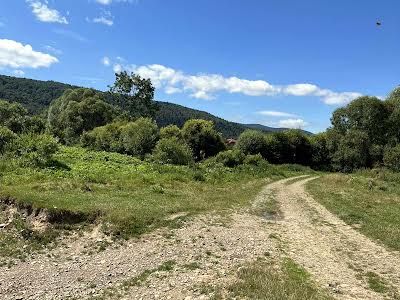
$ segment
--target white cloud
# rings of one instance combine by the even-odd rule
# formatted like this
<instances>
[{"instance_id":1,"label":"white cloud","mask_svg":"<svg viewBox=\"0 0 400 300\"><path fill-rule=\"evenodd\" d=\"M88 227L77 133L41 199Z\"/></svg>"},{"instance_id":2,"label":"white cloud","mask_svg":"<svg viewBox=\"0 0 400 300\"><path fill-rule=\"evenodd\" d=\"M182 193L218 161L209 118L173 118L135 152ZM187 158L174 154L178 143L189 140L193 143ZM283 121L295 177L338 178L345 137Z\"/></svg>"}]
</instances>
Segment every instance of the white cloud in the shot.
<instances>
[{"instance_id":1,"label":"white cloud","mask_svg":"<svg viewBox=\"0 0 400 300\"><path fill-rule=\"evenodd\" d=\"M19 77L20 77L25 75L25 72L21 70L14 70L13 73L15 75Z\"/></svg>"},{"instance_id":2,"label":"white cloud","mask_svg":"<svg viewBox=\"0 0 400 300\"><path fill-rule=\"evenodd\" d=\"M270 117L285 117L292 118L297 117L297 115L289 113L277 111L258 111L257 114Z\"/></svg>"},{"instance_id":3,"label":"white cloud","mask_svg":"<svg viewBox=\"0 0 400 300\"><path fill-rule=\"evenodd\" d=\"M13 69L26 68L34 68L49 67L53 64L58 62L57 58L45 53L34 51L30 45L24 45L18 42L11 40L4 39L0 39L0 67L9 67Z\"/></svg>"},{"instance_id":4,"label":"white cloud","mask_svg":"<svg viewBox=\"0 0 400 300\"><path fill-rule=\"evenodd\" d=\"M63 52L60 50L53 47L49 45L45 45L47 46L44 46L44 49L57 55L61 55Z\"/></svg>"},{"instance_id":5,"label":"white cloud","mask_svg":"<svg viewBox=\"0 0 400 300\"><path fill-rule=\"evenodd\" d=\"M93 18L93 23L98 23L103 24L108 26L112 26L114 23L112 19L107 19L106 17L102 16L101 17Z\"/></svg>"},{"instance_id":6,"label":"white cloud","mask_svg":"<svg viewBox=\"0 0 400 300\"><path fill-rule=\"evenodd\" d=\"M102 5L109 5L113 3L113 2L128 3L136 3L139 1L137 0L96 0L94 1Z\"/></svg>"},{"instance_id":7,"label":"white cloud","mask_svg":"<svg viewBox=\"0 0 400 300\"><path fill-rule=\"evenodd\" d=\"M309 124L305 121L303 119L299 119L299 118L297 119L287 119L281 120L278 122L278 126L281 127L286 128L301 129L308 126Z\"/></svg>"},{"instance_id":8,"label":"white cloud","mask_svg":"<svg viewBox=\"0 0 400 300\"><path fill-rule=\"evenodd\" d=\"M179 88L174 87L170 86L171 87L166 87L165 89L165 93L167 94L171 94L182 93L182 90Z\"/></svg>"},{"instance_id":9,"label":"white cloud","mask_svg":"<svg viewBox=\"0 0 400 300\"><path fill-rule=\"evenodd\" d=\"M249 96L267 96L286 95L300 97L319 97L325 103L329 105L340 105L349 103L354 99L362 95L362 94L354 92L335 92L331 90L321 88L316 85L308 83L304 83L284 85L273 85L263 80L251 80L234 77L227 77L217 74L202 74L190 75L178 70L173 69L159 64L145 65L136 67L132 65L124 65L121 61L113 64L114 72L119 72L125 70L136 73L145 78L150 78L156 88L161 89L168 94L175 93L188 93L191 97L200 99L211 100L216 98L216 94L222 92L234 94L243 94ZM285 117L296 117L291 115Z\"/></svg>"},{"instance_id":10,"label":"white cloud","mask_svg":"<svg viewBox=\"0 0 400 300\"><path fill-rule=\"evenodd\" d=\"M112 3L112 0L96 0L97 3L104 5L108 5Z\"/></svg>"},{"instance_id":11,"label":"white cloud","mask_svg":"<svg viewBox=\"0 0 400 300\"><path fill-rule=\"evenodd\" d=\"M111 26L114 24L114 18L111 13L112 12L102 9L101 15L92 19L86 18L87 21L90 22Z\"/></svg>"},{"instance_id":12,"label":"white cloud","mask_svg":"<svg viewBox=\"0 0 400 300\"><path fill-rule=\"evenodd\" d=\"M55 23L68 24L66 17L62 16L59 11L55 9L51 9L47 6L47 2L46 0L44 4L40 1L31 0L27 0L27 1L32 9L33 14L34 14L39 21L51 23Z\"/></svg>"},{"instance_id":13,"label":"white cloud","mask_svg":"<svg viewBox=\"0 0 400 300\"><path fill-rule=\"evenodd\" d=\"M110 66L111 62L109 58L107 57L103 57L103 59L101 61L104 66Z\"/></svg>"}]
</instances>

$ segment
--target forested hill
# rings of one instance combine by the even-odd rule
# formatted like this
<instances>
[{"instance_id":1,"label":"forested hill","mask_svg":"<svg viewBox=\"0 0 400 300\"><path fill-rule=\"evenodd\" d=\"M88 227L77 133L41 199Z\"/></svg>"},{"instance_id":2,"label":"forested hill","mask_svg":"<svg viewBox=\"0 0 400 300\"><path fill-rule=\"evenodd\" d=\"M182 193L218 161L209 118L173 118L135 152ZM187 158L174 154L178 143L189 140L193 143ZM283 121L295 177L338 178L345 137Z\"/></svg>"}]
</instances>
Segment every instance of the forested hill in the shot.
<instances>
[{"instance_id":1,"label":"forested hill","mask_svg":"<svg viewBox=\"0 0 400 300\"><path fill-rule=\"evenodd\" d=\"M53 100L61 96L66 89L79 87L58 82L50 81L43 81L21 78L0 75L0 98L12 102L18 102L22 104L33 114L38 114L45 110ZM159 126L165 126L169 124L174 124L180 127L189 119L203 119L210 120L214 122L217 130L222 133L225 137L236 137L246 129L250 128L268 132L286 130L283 128L272 128L257 124L248 125L230 122L206 112L188 108L180 105L164 102L159 102L159 110L156 115L156 120Z\"/></svg>"}]
</instances>

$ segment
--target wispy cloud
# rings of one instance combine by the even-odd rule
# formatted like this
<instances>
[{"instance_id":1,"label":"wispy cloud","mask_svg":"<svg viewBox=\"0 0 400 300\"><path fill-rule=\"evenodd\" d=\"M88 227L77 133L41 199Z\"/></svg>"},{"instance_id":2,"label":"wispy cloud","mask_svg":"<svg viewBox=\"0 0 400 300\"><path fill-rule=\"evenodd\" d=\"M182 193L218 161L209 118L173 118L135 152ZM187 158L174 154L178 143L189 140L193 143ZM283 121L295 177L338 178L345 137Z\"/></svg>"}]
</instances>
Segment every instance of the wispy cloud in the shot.
<instances>
[{"instance_id":1,"label":"wispy cloud","mask_svg":"<svg viewBox=\"0 0 400 300\"><path fill-rule=\"evenodd\" d=\"M36 51L34 51L31 45L23 45L23 44L13 40L4 39L0 39L0 67L8 67L13 69L28 68L36 68L49 67L53 64L58 62L57 58L48 54Z\"/></svg>"},{"instance_id":2,"label":"wispy cloud","mask_svg":"<svg viewBox=\"0 0 400 300\"><path fill-rule=\"evenodd\" d=\"M93 18L93 23L98 23L109 26L112 26L114 23L112 19L107 19L106 17L102 16L101 17Z\"/></svg>"},{"instance_id":3,"label":"wispy cloud","mask_svg":"<svg viewBox=\"0 0 400 300\"><path fill-rule=\"evenodd\" d=\"M56 28L57 29L53 29L53 32L59 35L61 35L69 38L74 39L81 42L87 42L88 40L87 38L75 32L68 30Z\"/></svg>"},{"instance_id":4,"label":"wispy cloud","mask_svg":"<svg viewBox=\"0 0 400 300\"><path fill-rule=\"evenodd\" d=\"M249 96L273 96L280 95L304 97L318 97L325 103L329 105L334 105L345 104L362 95L361 93L353 92L336 92L329 89L325 89L309 83L304 83L284 85L274 85L262 80L252 80L235 77L225 77L219 74L213 74L201 73L193 75L187 74L182 71L157 64L138 66L122 64L118 62L113 64L114 72L119 72L125 70L136 73L145 78L150 78L155 86L170 94L175 93L188 93L191 97L200 99L211 100L215 99L218 93L222 93L241 94Z\"/></svg>"},{"instance_id":5,"label":"wispy cloud","mask_svg":"<svg viewBox=\"0 0 400 300\"><path fill-rule=\"evenodd\" d=\"M297 129L302 129L310 125L309 124L309 123L302 119L298 119L300 118L296 119L288 119L280 120L278 123L278 127L288 128Z\"/></svg>"},{"instance_id":6,"label":"wispy cloud","mask_svg":"<svg viewBox=\"0 0 400 300\"><path fill-rule=\"evenodd\" d=\"M102 5L109 5L113 3L135 3L135 4L139 2L139 0L96 0L94 1Z\"/></svg>"},{"instance_id":7,"label":"wispy cloud","mask_svg":"<svg viewBox=\"0 0 400 300\"><path fill-rule=\"evenodd\" d=\"M55 9L52 9L47 6L48 2L47 1L43 2L34 0L26 0L26 1L30 6L34 15L35 15L38 20L42 22L67 24L69 23L66 18L67 17L62 16L60 12Z\"/></svg>"},{"instance_id":8,"label":"wispy cloud","mask_svg":"<svg viewBox=\"0 0 400 300\"><path fill-rule=\"evenodd\" d=\"M291 113L276 111L258 111L257 114L270 117L286 117L290 118L299 117L296 115Z\"/></svg>"},{"instance_id":9,"label":"wispy cloud","mask_svg":"<svg viewBox=\"0 0 400 300\"><path fill-rule=\"evenodd\" d=\"M111 64L111 62L109 58L107 57L103 57L101 61L101 63L105 66L110 66Z\"/></svg>"},{"instance_id":10,"label":"wispy cloud","mask_svg":"<svg viewBox=\"0 0 400 300\"><path fill-rule=\"evenodd\" d=\"M57 55L61 55L63 53L62 51L58 49L53 47L54 46L47 45L43 47L46 51L51 52Z\"/></svg>"},{"instance_id":11,"label":"wispy cloud","mask_svg":"<svg viewBox=\"0 0 400 300\"><path fill-rule=\"evenodd\" d=\"M114 18L110 11L104 10L102 10L101 15L97 17L91 19L88 17L85 19L89 22L90 22L111 26L114 24Z\"/></svg>"}]
</instances>

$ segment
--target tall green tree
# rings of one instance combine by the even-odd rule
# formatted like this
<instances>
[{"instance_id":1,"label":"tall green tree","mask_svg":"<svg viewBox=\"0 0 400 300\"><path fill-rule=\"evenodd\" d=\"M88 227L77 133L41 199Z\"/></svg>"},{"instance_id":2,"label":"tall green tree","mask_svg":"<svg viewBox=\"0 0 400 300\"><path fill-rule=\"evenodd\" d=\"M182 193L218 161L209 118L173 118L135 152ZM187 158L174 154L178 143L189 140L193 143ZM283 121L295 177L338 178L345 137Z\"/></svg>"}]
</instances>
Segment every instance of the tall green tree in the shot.
<instances>
[{"instance_id":1,"label":"tall green tree","mask_svg":"<svg viewBox=\"0 0 400 300\"><path fill-rule=\"evenodd\" d=\"M134 73L129 74L125 71L115 74L116 78L115 83L110 88L110 92L118 98L119 104L122 109L127 111L131 117L136 118L141 116L154 118L156 112L158 107L154 99L154 95L155 89L150 79L145 79Z\"/></svg>"},{"instance_id":2,"label":"tall green tree","mask_svg":"<svg viewBox=\"0 0 400 300\"><path fill-rule=\"evenodd\" d=\"M78 142L82 133L111 122L114 119L120 114L119 110L110 104L106 103L103 95L91 89L85 89L81 89L67 90L63 95L52 103L49 109L48 114L47 126L50 132L61 139L64 143L71 144Z\"/></svg>"},{"instance_id":3,"label":"tall green tree","mask_svg":"<svg viewBox=\"0 0 400 300\"><path fill-rule=\"evenodd\" d=\"M192 150L195 158L198 161L215 155L226 148L225 144L221 135L214 129L214 125L212 121L201 120L199 119L193 119L195 120L190 120L185 123L182 129L183 136L186 141Z\"/></svg>"}]
</instances>

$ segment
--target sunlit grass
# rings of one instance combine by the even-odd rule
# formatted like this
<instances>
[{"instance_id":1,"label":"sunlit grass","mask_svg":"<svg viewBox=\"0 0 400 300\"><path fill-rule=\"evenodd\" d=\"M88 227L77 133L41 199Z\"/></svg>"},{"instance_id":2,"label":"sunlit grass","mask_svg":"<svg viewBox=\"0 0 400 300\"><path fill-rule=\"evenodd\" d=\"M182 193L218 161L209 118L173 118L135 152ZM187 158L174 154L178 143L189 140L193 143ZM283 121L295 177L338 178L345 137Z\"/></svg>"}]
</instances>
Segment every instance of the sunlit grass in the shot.
<instances>
[{"instance_id":1,"label":"sunlit grass","mask_svg":"<svg viewBox=\"0 0 400 300\"><path fill-rule=\"evenodd\" d=\"M312 171L306 168L297 166L242 166L232 169L205 163L190 167L183 166L161 165L141 161L132 157L115 153L95 152L79 148L63 147L56 156L53 166L42 170L16 167L3 169L0 190L3 197L10 197L19 202L52 211L56 217L61 210L101 218L111 232L127 237L140 234L157 227L169 225L177 221L166 220L168 216L180 212L185 212L188 216L208 211L225 212L231 209L248 205L267 181Z\"/></svg>"},{"instance_id":2,"label":"sunlit grass","mask_svg":"<svg viewBox=\"0 0 400 300\"><path fill-rule=\"evenodd\" d=\"M394 173L384 170L368 170L349 175L339 174L333 174L324 176L308 184L308 189L311 194L330 211L336 214L348 224L352 225L357 229L367 236L373 239L378 240L387 246L395 250L400 250L400 174Z\"/></svg>"}]
</instances>

